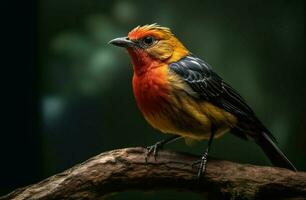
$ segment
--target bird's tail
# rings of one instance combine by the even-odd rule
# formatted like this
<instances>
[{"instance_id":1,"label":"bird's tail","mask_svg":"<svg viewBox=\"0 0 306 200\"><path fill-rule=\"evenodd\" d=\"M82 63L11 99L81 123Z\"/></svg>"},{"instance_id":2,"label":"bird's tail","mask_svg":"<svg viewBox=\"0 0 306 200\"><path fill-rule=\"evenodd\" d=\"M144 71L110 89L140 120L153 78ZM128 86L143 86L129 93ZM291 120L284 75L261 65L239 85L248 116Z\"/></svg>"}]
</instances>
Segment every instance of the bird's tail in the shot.
<instances>
[{"instance_id":1,"label":"bird's tail","mask_svg":"<svg viewBox=\"0 0 306 200\"><path fill-rule=\"evenodd\" d=\"M267 133L263 132L260 136L256 138L256 143L261 147L264 152L268 157L274 166L285 168L295 171L297 171L295 167L294 166L283 153L278 147L272 140Z\"/></svg>"}]
</instances>

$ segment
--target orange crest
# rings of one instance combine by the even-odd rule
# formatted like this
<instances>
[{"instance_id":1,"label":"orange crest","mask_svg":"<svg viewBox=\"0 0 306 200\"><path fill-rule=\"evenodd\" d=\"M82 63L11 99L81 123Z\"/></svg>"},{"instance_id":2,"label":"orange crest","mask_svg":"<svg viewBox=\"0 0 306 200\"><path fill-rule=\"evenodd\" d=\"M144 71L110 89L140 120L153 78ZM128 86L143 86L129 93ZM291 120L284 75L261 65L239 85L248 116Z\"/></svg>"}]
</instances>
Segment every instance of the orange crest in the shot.
<instances>
[{"instance_id":1,"label":"orange crest","mask_svg":"<svg viewBox=\"0 0 306 200\"><path fill-rule=\"evenodd\" d=\"M146 36L153 36L157 39L167 39L173 36L170 29L169 28L160 26L155 23L154 24L141 26L138 26L131 31L129 32L128 37L132 40L136 40L142 38L143 38Z\"/></svg>"}]
</instances>

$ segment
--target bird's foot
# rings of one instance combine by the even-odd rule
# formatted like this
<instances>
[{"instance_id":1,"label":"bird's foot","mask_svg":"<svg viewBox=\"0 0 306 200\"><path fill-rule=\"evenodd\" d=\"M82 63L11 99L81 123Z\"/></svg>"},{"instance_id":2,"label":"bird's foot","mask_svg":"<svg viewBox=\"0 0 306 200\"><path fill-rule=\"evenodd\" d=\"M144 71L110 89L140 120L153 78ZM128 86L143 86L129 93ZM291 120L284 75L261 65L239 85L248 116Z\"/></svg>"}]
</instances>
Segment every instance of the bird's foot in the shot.
<instances>
[{"instance_id":1,"label":"bird's foot","mask_svg":"<svg viewBox=\"0 0 306 200\"><path fill-rule=\"evenodd\" d=\"M150 146L147 147L147 149L148 151L145 159L147 163L148 158L152 153L155 160L156 160L157 155L159 150L162 149L163 146L161 142L156 142L154 145Z\"/></svg>"},{"instance_id":2,"label":"bird's foot","mask_svg":"<svg viewBox=\"0 0 306 200\"><path fill-rule=\"evenodd\" d=\"M196 165L200 164L199 168L198 169L197 178L200 179L203 173L204 175L206 171L206 169L208 156L208 152L205 152L201 158L200 160L195 161L192 165L193 168Z\"/></svg>"}]
</instances>

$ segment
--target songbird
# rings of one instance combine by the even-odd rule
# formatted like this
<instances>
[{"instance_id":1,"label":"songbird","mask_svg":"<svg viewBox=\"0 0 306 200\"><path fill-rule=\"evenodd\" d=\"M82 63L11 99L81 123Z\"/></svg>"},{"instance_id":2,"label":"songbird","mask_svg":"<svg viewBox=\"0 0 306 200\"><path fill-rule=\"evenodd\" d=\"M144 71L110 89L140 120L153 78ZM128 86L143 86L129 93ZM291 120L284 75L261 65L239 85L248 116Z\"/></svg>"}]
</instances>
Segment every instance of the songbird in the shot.
<instances>
[{"instance_id":1,"label":"songbird","mask_svg":"<svg viewBox=\"0 0 306 200\"><path fill-rule=\"evenodd\" d=\"M158 150L165 144L180 138L196 140L209 140L203 155L199 161L200 164L197 176L199 177L205 172L207 159L213 139L221 136L228 131L244 140L251 139L258 144L269 158L273 165L297 171L294 166L276 145L276 139L266 127L262 124L253 111L239 94L214 71L210 65L190 52L175 36L169 28L154 24L150 25L138 26L129 32L127 37L122 37L111 40L109 43L117 46L126 48L131 58L134 73L132 82L134 95L138 106L144 117L150 125L164 133L171 134L172 136L153 145L148 148L148 156L153 153L155 158Z\"/></svg>"}]
</instances>

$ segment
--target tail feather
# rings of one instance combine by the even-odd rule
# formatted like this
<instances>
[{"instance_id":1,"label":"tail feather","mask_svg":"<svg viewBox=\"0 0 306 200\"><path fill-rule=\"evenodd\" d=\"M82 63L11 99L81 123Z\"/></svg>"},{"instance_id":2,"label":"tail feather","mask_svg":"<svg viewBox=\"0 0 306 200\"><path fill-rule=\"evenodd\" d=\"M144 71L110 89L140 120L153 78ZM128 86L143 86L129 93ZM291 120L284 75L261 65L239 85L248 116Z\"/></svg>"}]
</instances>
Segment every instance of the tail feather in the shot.
<instances>
[{"instance_id":1,"label":"tail feather","mask_svg":"<svg viewBox=\"0 0 306 200\"><path fill-rule=\"evenodd\" d=\"M264 152L268 157L274 166L285 168L295 171L297 171L297 170L294 166L283 153L272 140L268 135L267 133L263 132L260 137L256 138L256 143L261 146L261 147Z\"/></svg>"}]
</instances>

